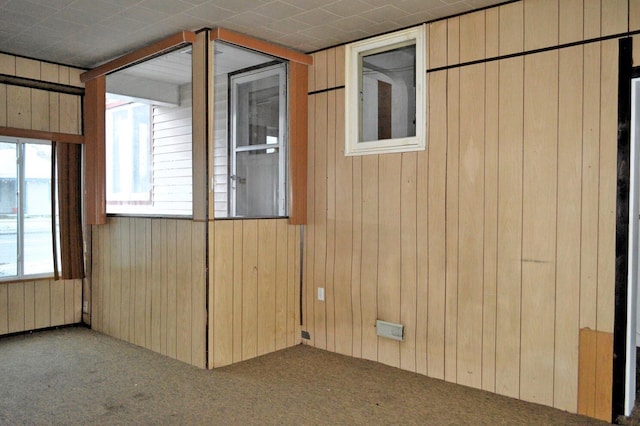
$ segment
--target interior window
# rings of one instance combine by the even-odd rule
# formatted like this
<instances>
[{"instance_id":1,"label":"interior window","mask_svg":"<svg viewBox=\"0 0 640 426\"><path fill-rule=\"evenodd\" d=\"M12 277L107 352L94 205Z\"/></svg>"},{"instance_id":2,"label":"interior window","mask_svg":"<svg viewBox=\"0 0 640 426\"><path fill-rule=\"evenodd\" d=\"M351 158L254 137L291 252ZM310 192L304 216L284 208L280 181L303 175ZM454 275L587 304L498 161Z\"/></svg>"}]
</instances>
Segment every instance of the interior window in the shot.
<instances>
[{"instance_id":1,"label":"interior window","mask_svg":"<svg viewBox=\"0 0 640 426\"><path fill-rule=\"evenodd\" d=\"M213 187L216 217L279 217L287 215L287 98L286 94L287 74L287 64L269 56L217 41L213 43L215 51L214 102L214 172Z\"/></svg>"},{"instance_id":2,"label":"interior window","mask_svg":"<svg viewBox=\"0 0 640 426\"><path fill-rule=\"evenodd\" d=\"M357 155L420 150L425 148L426 89L424 51L425 47L423 26L422 26L346 45L346 79L345 88L346 114L345 155Z\"/></svg>"},{"instance_id":3,"label":"interior window","mask_svg":"<svg viewBox=\"0 0 640 426\"><path fill-rule=\"evenodd\" d=\"M107 213L171 216L192 216L192 95L191 48L187 47L166 54L108 75L106 101L106 135Z\"/></svg>"}]
</instances>

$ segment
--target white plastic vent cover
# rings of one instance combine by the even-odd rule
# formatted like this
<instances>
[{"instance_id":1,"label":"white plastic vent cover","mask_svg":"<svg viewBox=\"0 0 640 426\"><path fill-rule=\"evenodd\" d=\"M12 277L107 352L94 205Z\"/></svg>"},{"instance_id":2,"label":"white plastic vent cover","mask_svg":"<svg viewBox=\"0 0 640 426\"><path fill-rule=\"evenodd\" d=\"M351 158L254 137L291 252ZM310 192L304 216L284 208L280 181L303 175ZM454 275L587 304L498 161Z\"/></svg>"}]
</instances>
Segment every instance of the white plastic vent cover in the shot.
<instances>
[{"instance_id":1,"label":"white plastic vent cover","mask_svg":"<svg viewBox=\"0 0 640 426\"><path fill-rule=\"evenodd\" d=\"M403 339L404 326L401 324L393 323L380 320L377 320L376 325L377 331L377 335L382 337L389 338L395 340L402 341Z\"/></svg>"}]
</instances>

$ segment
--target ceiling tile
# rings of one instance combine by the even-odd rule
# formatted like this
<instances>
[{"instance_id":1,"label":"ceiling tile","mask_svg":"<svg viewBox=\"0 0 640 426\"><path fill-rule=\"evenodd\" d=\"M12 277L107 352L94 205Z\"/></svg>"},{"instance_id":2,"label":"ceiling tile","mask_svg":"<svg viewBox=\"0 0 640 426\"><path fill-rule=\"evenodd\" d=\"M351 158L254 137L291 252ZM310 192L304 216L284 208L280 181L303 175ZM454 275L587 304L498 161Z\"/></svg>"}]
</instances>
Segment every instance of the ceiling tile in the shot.
<instances>
[{"instance_id":1,"label":"ceiling tile","mask_svg":"<svg viewBox=\"0 0 640 426\"><path fill-rule=\"evenodd\" d=\"M334 21L342 18L337 15L322 9L314 9L309 11L299 14L294 17L296 20L307 23L311 25L315 25L329 21Z\"/></svg>"},{"instance_id":2,"label":"ceiling tile","mask_svg":"<svg viewBox=\"0 0 640 426\"><path fill-rule=\"evenodd\" d=\"M390 5L381 7L362 13L361 16L372 21L380 23L391 21L402 18L407 16L409 14L407 12Z\"/></svg>"},{"instance_id":3,"label":"ceiling tile","mask_svg":"<svg viewBox=\"0 0 640 426\"><path fill-rule=\"evenodd\" d=\"M360 14L370 8L367 4L359 0L341 0L334 3L322 6L323 9L342 17L348 17Z\"/></svg>"},{"instance_id":4,"label":"ceiling tile","mask_svg":"<svg viewBox=\"0 0 640 426\"><path fill-rule=\"evenodd\" d=\"M321 2L316 0L0 0L0 51L79 66L93 66L176 33L181 30L196 30L207 27L223 27L308 52L413 25L438 18L500 3L505 0L398 0L391 2L387 0L329 0Z\"/></svg>"},{"instance_id":5,"label":"ceiling tile","mask_svg":"<svg viewBox=\"0 0 640 426\"><path fill-rule=\"evenodd\" d=\"M137 21L144 25L153 24L169 17L169 14L158 11L145 7L137 5L120 12L117 16L125 16L129 18Z\"/></svg>"},{"instance_id":6,"label":"ceiling tile","mask_svg":"<svg viewBox=\"0 0 640 426\"><path fill-rule=\"evenodd\" d=\"M161 12L173 15L174 14L178 14L193 8L193 5L184 2L179 0L144 0L138 5L145 7Z\"/></svg>"},{"instance_id":7,"label":"ceiling tile","mask_svg":"<svg viewBox=\"0 0 640 426\"><path fill-rule=\"evenodd\" d=\"M299 14L305 10L285 3L281 1L273 1L252 10L254 12L276 20L284 18L288 18L294 15Z\"/></svg>"},{"instance_id":8,"label":"ceiling tile","mask_svg":"<svg viewBox=\"0 0 640 426\"><path fill-rule=\"evenodd\" d=\"M74 3L70 5L70 9L79 10L94 16L99 17L106 17L114 15L118 13L120 9L119 7L113 4L103 0L92 0L90 1L82 0Z\"/></svg>"},{"instance_id":9,"label":"ceiling tile","mask_svg":"<svg viewBox=\"0 0 640 426\"><path fill-rule=\"evenodd\" d=\"M203 20L208 21L212 23L218 22L226 19L234 15L232 11L207 3L193 8L185 12L187 15L196 17Z\"/></svg>"},{"instance_id":10,"label":"ceiling tile","mask_svg":"<svg viewBox=\"0 0 640 426\"><path fill-rule=\"evenodd\" d=\"M52 8L43 4L39 4L24 0L10 0L3 8L3 14L7 11L21 14L38 19L44 18L58 11L58 9Z\"/></svg>"}]
</instances>

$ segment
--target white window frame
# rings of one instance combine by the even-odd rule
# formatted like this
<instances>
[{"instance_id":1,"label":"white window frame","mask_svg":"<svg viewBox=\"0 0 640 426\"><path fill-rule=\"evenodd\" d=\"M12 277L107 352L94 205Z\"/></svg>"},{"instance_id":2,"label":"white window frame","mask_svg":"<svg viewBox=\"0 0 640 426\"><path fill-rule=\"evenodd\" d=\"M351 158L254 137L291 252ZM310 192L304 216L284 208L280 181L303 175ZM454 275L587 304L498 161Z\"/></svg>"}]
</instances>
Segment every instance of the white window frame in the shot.
<instances>
[{"instance_id":1,"label":"white window frame","mask_svg":"<svg viewBox=\"0 0 640 426\"><path fill-rule=\"evenodd\" d=\"M16 227L16 260L17 266L15 275L0 276L0 282L9 282L20 280L46 278L52 277L54 273L53 266L53 258L51 264L51 271L31 273L26 271L25 258L25 240L24 236L25 230L25 210L26 184L26 144L51 146L51 141L36 139L7 137L0 135L0 142L11 143L16 144L16 182L17 198ZM55 237L59 241L59 227L57 227ZM50 195L57 198L57 190ZM59 252L57 262L60 264ZM56 198L56 206L58 201Z\"/></svg>"},{"instance_id":2,"label":"white window frame","mask_svg":"<svg viewBox=\"0 0 640 426\"><path fill-rule=\"evenodd\" d=\"M287 172L288 150L288 102L287 98L288 82L288 68L285 63L277 63L277 64L252 71L238 74L230 78L229 85L233 94L230 100L230 108L229 115L231 119L230 158L231 167L229 176L230 188L229 192L231 217L235 218L246 217L261 217L253 215L243 216L237 214L236 205L237 154L241 152L258 151L276 148L278 152L278 184L277 217L287 217L287 195L288 179ZM247 82L254 81L271 76L278 76L279 82L279 103L280 107L278 144L272 144L237 146L237 121L236 106L238 85Z\"/></svg>"},{"instance_id":3,"label":"white window frame","mask_svg":"<svg viewBox=\"0 0 640 426\"><path fill-rule=\"evenodd\" d=\"M416 27L375 37L346 45L345 54L345 155L349 156L425 150L426 144L427 81L426 76L426 25ZM410 40L415 40L416 50L416 136L361 142L360 137L361 117L360 104L362 73L361 58L367 54L378 53L394 49Z\"/></svg>"}]
</instances>

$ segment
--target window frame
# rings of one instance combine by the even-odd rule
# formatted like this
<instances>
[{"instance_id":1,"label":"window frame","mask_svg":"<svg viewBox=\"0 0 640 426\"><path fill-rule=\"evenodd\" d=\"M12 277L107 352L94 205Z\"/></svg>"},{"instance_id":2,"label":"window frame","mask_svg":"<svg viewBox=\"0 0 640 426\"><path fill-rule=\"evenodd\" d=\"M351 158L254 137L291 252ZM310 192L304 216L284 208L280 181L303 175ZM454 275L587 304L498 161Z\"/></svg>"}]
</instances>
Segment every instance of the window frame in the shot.
<instances>
[{"instance_id":1,"label":"window frame","mask_svg":"<svg viewBox=\"0 0 640 426\"><path fill-rule=\"evenodd\" d=\"M426 56L426 26L423 25L348 44L345 47L345 156L416 151L425 150L427 141L426 130L427 99ZM362 115L360 98L361 94L362 72L362 57L370 54L387 52L412 43L406 43L415 39L416 53L415 74L416 90L415 111L416 129L415 136L368 141L360 141Z\"/></svg>"},{"instance_id":2,"label":"window frame","mask_svg":"<svg viewBox=\"0 0 640 426\"><path fill-rule=\"evenodd\" d=\"M52 148L52 144L50 140L16 137L9 137L0 135L0 142L7 143L12 143L16 145L16 190L19 195L17 196L16 219L16 273L15 275L0 276L0 283L7 282L12 282L53 277L55 273L55 266L53 256L51 259L51 271L36 273L26 273L25 270L25 206L27 194L26 183L26 145L46 145ZM59 230L59 226L56 226L56 243L60 237ZM58 204L57 195L57 190L50 194L52 197L56 197L56 205ZM59 252L57 261L60 265ZM49 227L47 232L51 233L51 227ZM51 207L51 200L49 200L49 207ZM53 175L49 177L53 180ZM53 251L53 241L51 241Z\"/></svg>"},{"instance_id":3,"label":"window frame","mask_svg":"<svg viewBox=\"0 0 640 426\"><path fill-rule=\"evenodd\" d=\"M289 160L288 149L288 129L289 125L288 108L288 61L276 61L245 70L239 70L228 75L228 86L230 94L228 101L228 123L230 130L228 137L229 156L228 161L228 218L235 219L261 218L265 216L255 214L241 215L237 213L237 182L233 182L237 176L237 157L239 153L265 150L274 148L278 150L278 185L277 215L267 217L288 217L288 197L289 177L287 172ZM278 76L279 86L279 140L277 144L273 145L268 144L256 145L237 146L237 122L238 118L236 113L237 103L237 85L245 81L254 81L257 76L267 77L272 76Z\"/></svg>"}]
</instances>

